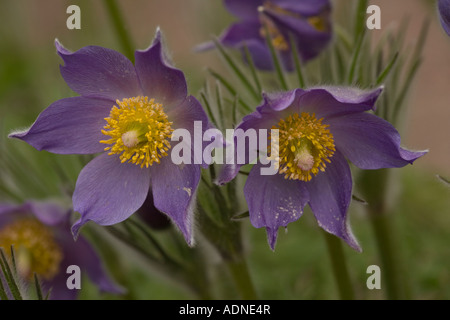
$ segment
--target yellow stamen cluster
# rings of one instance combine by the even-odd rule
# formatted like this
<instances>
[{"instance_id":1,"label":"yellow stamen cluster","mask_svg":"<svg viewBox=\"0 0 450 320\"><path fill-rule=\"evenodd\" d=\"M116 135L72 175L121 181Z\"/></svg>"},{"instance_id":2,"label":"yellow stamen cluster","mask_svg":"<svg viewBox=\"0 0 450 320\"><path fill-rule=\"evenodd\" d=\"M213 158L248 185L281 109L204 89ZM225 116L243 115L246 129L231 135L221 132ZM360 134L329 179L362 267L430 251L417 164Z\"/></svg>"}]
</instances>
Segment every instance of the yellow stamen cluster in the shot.
<instances>
[{"instance_id":1,"label":"yellow stamen cluster","mask_svg":"<svg viewBox=\"0 0 450 320\"><path fill-rule=\"evenodd\" d=\"M0 230L0 246L9 254L11 245L15 251L15 257L19 273L24 277L28 278L32 277L34 273L45 278L45 279L50 280L58 273L61 262L63 258L63 254L61 248L55 241L52 231L35 218L25 218L13 222L7 225Z\"/></svg>"},{"instance_id":2,"label":"yellow stamen cluster","mask_svg":"<svg viewBox=\"0 0 450 320\"><path fill-rule=\"evenodd\" d=\"M292 180L310 181L313 175L317 175L321 171L325 171L326 163L331 163L330 159L334 154L335 150L334 138L330 131L326 128L330 127L322 123L323 119L317 119L314 114L304 113L300 115L296 113L280 121L277 125L271 128L279 131L278 140L273 144L278 152L271 152L271 157L278 153L278 157L271 160L276 160L280 174L284 174L285 179Z\"/></svg>"},{"instance_id":3,"label":"yellow stamen cluster","mask_svg":"<svg viewBox=\"0 0 450 320\"><path fill-rule=\"evenodd\" d=\"M102 143L112 145L104 149L109 152L109 155L119 154L122 163L129 162L141 166L141 168L151 166L154 162L159 163L161 158L168 155L167 151L171 148L170 140L173 130L171 126L173 123L169 122L167 114L164 111L162 105L147 97L140 96L116 101L117 105L113 106L110 112L110 116L104 119L108 122L102 131L103 134L112 138L100 141Z\"/></svg>"}]
</instances>

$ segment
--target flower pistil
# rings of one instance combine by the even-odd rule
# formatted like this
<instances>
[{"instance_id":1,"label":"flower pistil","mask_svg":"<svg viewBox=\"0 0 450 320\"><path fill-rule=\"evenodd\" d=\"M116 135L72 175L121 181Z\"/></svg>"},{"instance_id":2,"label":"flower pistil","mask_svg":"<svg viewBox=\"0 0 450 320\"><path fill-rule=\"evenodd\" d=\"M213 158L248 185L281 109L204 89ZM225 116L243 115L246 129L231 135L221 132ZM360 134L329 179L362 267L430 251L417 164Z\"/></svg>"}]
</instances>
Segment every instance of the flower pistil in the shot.
<instances>
[{"instance_id":1,"label":"flower pistil","mask_svg":"<svg viewBox=\"0 0 450 320\"><path fill-rule=\"evenodd\" d=\"M105 151L110 151L109 155L119 154L122 163L127 162L142 166L150 167L154 162L159 163L161 158L168 155L167 151L171 148L170 140L173 130L171 126L173 123L168 120L168 116L164 111L162 105L147 97L138 97L130 98L116 101L117 105L113 106L110 112L110 116L105 119L107 122L102 131L103 134L112 138L100 141L100 143L113 145L105 148Z\"/></svg>"},{"instance_id":2,"label":"flower pistil","mask_svg":"<svg viewBox=\"0 0 450 320\"><path fill-rule=\"evenodd\" d=\"M325 171L326 163L330 163L330 159L334 154L335 150L334 137L328 129L328 125L322 123L323 119L317 119L314 114L304 112L300 114L295 113L280 121L277 125L272 127L273 130L279 130L279 137L277 143L274 144L278 151L278 155L277 160L280 174L284 174L284 179L293 180L310 181L313 175L317 175L321 171Z\"/></svg>"}]
</instances>

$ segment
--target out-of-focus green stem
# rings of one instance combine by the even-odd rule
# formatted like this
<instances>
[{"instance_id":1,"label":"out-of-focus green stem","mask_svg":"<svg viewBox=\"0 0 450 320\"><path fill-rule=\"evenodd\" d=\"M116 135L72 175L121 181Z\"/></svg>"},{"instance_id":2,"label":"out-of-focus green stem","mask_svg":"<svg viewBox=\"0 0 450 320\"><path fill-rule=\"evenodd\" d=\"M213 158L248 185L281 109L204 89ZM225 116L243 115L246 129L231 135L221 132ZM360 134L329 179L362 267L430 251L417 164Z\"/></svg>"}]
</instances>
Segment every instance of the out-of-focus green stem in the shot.
<instances>
[{"instance_id":1,"label":"out-of-focus green stem","mask_svg":"<svg viewBox=\"0 0 450 320\"><path fill-rule=\"evenodd\" d=\"M352 300L355 298L353 286L351 282L349 273L342 245L341 240L335 236L323 231L324 236L326 240L327 245L333 271L334 276L337 284L341 300Z\"/></svg>"},{"instance_id":2,"label":"out-of-focus green stem","mask_svg":"<svg viewBox=\"0 0 450 320\"><path fill-rule=\"evenodd\" d=\"M399 262L399 257L396 253L395 248L393 244L394 242L392 238L393 232L391 225L391 221L388 220L388 216L383 213L372 212L370 215L370 220L374 233L379 253L379 255L382 265L382 277L386 286L386 292L388 300L396 300L403 299L402 294L402 289Z\"/></svg>"},{"instance_id":3,"label":"out-of-focus green stem","mask_svg":"<svg viewBox=\"0 0 450 320\"><path fill-rule=\"evenodd\" d=\"M127 56L130 60L134 62L134 49L131 38L125 26L123 17L116 1L117 0L104 0L104 3L107 10L109 16L114 27L119 41L122 47L125 56Z\"/></svg>"},{"instance_id":4,"label":"out-of-focus green stem","mask_svg":"<svg viewBox=\"0 0 450 320\"><path fill-rule=\"evenodd\" d=\"M243 259L227 261L227 266L232 276L236 286L236 288L240 294L242 299L247 300L257 300L257 295L250 276L246 261Z\"/></svg>"},{"instance_id":5,"label":"out-of-focus green stem","mask_svg":"<svg viewBox=\"0 0 450 320\"><path fill-rule=\"evenodd\" d=\"M394 300L403 299L403 293L404 279L400 271L401 262L401 257L396 251L395 241L393 239L395 232L392 227L392 221L390 221L386 209L386 197L390 173L389 169L372 171L364 171L361 175L359 179L362 195L367 202L367 210L374 234L376 244L377 244L381 266L382 281L386 287L386 295L389 300Z\"/></svg>"}]
</instances>

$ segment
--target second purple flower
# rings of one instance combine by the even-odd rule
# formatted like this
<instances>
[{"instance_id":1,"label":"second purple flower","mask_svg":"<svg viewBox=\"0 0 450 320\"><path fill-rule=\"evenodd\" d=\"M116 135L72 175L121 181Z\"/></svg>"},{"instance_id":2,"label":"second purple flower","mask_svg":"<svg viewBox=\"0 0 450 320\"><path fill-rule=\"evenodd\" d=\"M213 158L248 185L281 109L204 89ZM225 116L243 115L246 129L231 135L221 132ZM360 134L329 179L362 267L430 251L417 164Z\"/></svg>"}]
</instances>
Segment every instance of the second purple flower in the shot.
<instances>
[{"instance_id":1,"label":"second purple flower","mask_svg":"<svg viewBox=\"0 0 450 320\"><path fill-rule=\"evenodd\" d=\"M90 45L72 53L56 42L57 51L64 61L60 72L70 88L82 96L58 100L40 114L35 123L24 132L12 133L10 137L22 139L37 149L62 154L100 154L84 167L78 178L73 196L74 210L82 215L71 229L76 236L81 226L91 220L101 225L110 225L118 223L126 219L140 208L151 189L155 207L169 216L181 231L189 244L193 244L193 207L200 178L200 165L175 165L168 154L172 132L178 128L194 131L194 121L201 121L205 131L209 126L208 119L200 103L192 96L188 96L186 81L183 73L168 64L161 42L161 35L158 29L155 40L147 50L135 52L135 66L121 54L113 50Z\"/></svg>"},{"instance_id":2,"label":"second purple flower","mask_svg":"<svg viewBox=\"0 0 450 320\"><path fill-rule=\"evenodd\" d=\"M258 69L267 70L273 69L273 64L271 54L266 42L266 37L270 37L273 47L278 51L286 70L293 70L293 63L290 37L295 43L302 61L307 61L317 56L329 43L332 37L330 20L331 6L328 0L225 0L225 5L230 12L241 20L229 27L220 38L221 43L226 46L242 50L246 45L255 64Z\"/></svg>"}]
</instances>

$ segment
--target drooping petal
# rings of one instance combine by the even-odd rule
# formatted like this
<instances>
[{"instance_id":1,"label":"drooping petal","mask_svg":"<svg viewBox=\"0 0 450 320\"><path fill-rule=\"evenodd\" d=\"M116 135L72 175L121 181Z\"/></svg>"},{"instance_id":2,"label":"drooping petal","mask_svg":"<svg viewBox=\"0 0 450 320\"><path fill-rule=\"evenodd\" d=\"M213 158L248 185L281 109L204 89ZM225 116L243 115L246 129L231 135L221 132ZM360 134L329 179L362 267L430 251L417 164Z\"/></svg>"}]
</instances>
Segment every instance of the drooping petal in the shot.
<instances>
[{"instance_id":1,"label":"drooping petal","mask_svg":"<svg viewBox=\"0 0 450 320\"><path fill-rule=\"evenodd\" d=\"M197 188L200 178L200 165L176 165L171 161L170 157L163 157L160 164L151 167L151 182L155 207L162 212L168 215L181 231L189 245L193 245L193 212Z\"/></svg>"},{"instance_id":2,"label":"drooping petal","mask_svg":"<svg viewBox=\"0 0 450 320\"><path fill-rule=\"evenodd\" d=\"M309 204L318 222L319 226L326 231L339 237L346 241L351 247L358 251L362 251L351 230L348 218L347 213L352 196L352 180L350 168L346 160L339 151L336 151L325 171L320 173L309 182L303 183L309 192L310 199Z\"/></svg>"},{"instance_id":3,"label":"drooping petal","mask_svg":"<svg viewBox=\"0 0 450 320\"><path fill-rule=\"evenodd\" d=\"M234 15L245 20L258 20L258 13L257 8L263 4L264 0L244 0L246 1L238 0L225 0L224 3L227 9Z\"/></svg>"},{"instance_id":4,"label":"drooping petal","mask_svg":"<svg viewBox=\"0 0 450 320\"><path fill-rule=\"evenodd\" d=\"M160 31L158 30L154 41L150 47L143 51L136 51L135 56L135 61L136 69L144 94L150 98L154 98L157 103L162 103L166 112L168 112L182 102L187 97L187 86L185 77L183 72L170 66L163 50Z\"/></svg>"},{"instance_id":5,"label":"drooping petal","mask_svg":"<svg viewBox=\"0 0 450 320\"><path fill-rule=\"evenodd\" d=\"M441 23L444 29L449 36L450 36L450 0L439 0L438 3L438 10L440 18Z\"/></svg>"},{"instance_id":6,"label":"drooping petal","mask_svg":"<svg viewBox=\"0 0 450 320\"><path fill-rule=\"evenodd\" d=\"M91 220L100 225L112 225L123 221L139 209L144 202L148 192L150 184L150 170L146 169L134 164L126 163L121 163L118 155L110 155L104 153L94 159L83 168L78 178L73 196L74 210L81 214L81 218L72 226L72 231L75 236L78 234L80 228L87 222Z\"/></svg>"},{"instance_id":7,"label":"drooping petal","mask_svg":"<svg viewBox=\"0 0 450 320\"><path fill-rule=\"evenodd\" d=\"M125 56L113 50L96 46L87 46L73 53L64 48L57 40L55 43L58 53L64 61L64 65L60 67L62 76L70 88L81 95L85 97L108 99L114 102L118 99L121 100L125 98L135 97L142 94L134 66Z\"/></svg>"},{"instance_id":8,"label":"drooping petal","mask_svg":"<svg viewBox=\"0 0 450 320\"><path fill-rule=\"evenodd\" d=\"M336 148L342 152L345 157L358 167L362 169L370 169L393 168L402 167L412 163L417 159L427 153L426 151L416 152L406 150L400 146L401 140L398 131L388 122L374 115L367 113L358 113L335 118L325 119L324 123L328 123L335 140Z\"/></svg>"},{"instance_id":9,"label":"drooping petal","mask_svg":"<svg viewBox=\"0 0 450 320\"><path fill-rule=\"evenodd\" d=\"M291 180L286 180L283 175L279 174L271 175L261 175L262 164L255 164L250 172L244 188L244 193L249 209L250 220L253 226L257 228L265 227L267 231L269 245L274 251L279 227L285 227L290 223L297 220L301 217L305 205L309 199L308 192L303 184L297 181Z\"/></svg>"},{"instance_id":10,"label":"drooping petal","mask_svg":"<svg viewBox=\"0 0 450 320\"><path fill-rule=\"evenodd\" d=\"M113 103L108 100L87 98L83 97L74 97L58 100L52 104L40 114L34 124L28 129L22 132L11 133L9 137L16 138L23 140L38 150L45 150L53 153L64 154L91 154L100 152L104 150L105 146L98 141L106 139L101 131L106 122L104 118L108 116Z\"/></svg>"}]
</instances>

